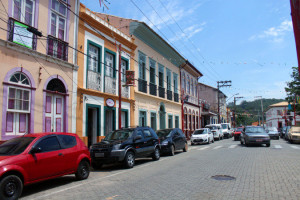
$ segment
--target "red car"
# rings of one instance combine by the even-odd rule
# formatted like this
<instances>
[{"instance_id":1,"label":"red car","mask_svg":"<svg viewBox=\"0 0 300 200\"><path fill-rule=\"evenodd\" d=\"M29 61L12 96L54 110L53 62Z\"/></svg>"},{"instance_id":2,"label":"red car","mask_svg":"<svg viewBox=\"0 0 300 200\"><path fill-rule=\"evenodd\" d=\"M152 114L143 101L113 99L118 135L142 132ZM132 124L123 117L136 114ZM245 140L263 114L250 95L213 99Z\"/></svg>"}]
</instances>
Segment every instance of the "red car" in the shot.
<instances>
[{"instance_id":1,"label":"red car","mask_svg":"<svg viewBox=\"0 0 300 200\"><path fill-rule=\"evenodd\" d=\"M234 141L236 141L240 140L240 136L242 131L243 131L243 127L238 127L234 132Z\"/></svg>"},{"instance_id":2,"label":"red car","mask_svg":"<svg viewBox=\"0 0 300 200\"><path fill-rule=\"evenodd\" d=\"M91 160L89 150L79 137L75 134L69 133L42 133L38 134L29 134L9 140L0 145L0 199L16 199L22 194L23 185L26 185L58 177L69 174L75 174L76 178L80 180L87 179L90 172L90 166Z\"/></svg>"}]
</instances>

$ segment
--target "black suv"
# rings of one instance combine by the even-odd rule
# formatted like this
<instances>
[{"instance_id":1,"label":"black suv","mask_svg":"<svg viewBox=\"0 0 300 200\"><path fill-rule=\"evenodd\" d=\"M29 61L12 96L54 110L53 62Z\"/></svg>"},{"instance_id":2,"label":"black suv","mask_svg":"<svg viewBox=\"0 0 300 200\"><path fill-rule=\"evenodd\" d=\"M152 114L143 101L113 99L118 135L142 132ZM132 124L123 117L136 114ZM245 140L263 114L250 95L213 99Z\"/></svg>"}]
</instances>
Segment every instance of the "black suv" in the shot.
<instances>
[{"instance_id":1,"label":"black suv","mask_svg":"<svg viewBox=\"0 0 300 200\"><path fill-rule=\"evenodd\" d=\"M90 147L90 153L92 160L92 166L95 170L101 168L103 164L113 163L118 162L123 162L126 168L132 168L135 164L135 158L140 157L152 157L153 160L160 160L160 150L159 141L158 137L153 129L148 127L137 127L135 128L126 128L114 131L108 134L101 142L94 144Z\"/></svg>"}]
</instances>

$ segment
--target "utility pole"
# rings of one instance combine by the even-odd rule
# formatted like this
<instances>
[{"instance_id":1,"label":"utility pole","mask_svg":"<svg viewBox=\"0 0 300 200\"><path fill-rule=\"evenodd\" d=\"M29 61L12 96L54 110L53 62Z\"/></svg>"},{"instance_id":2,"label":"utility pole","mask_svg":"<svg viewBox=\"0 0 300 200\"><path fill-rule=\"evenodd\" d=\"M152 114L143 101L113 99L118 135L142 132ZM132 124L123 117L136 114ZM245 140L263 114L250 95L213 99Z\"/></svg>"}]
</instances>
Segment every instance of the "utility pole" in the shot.
<instances>
[{"instance_id":1,"label":"utility pole","mask_svg":"<svg viewBox=\"0 0 300 200\"><path fill-rule=\"evenodd\" d=\"M217 89L218 89L217 93L217 97L218 113L218 123L220 123L220 99L219 95L220 91L219 89L222 87L230 87L231 85L231 80L229 81L217 81Z\"/></svg>"},{"instance_id":2,"label":"utility pole","mask_svg":"<svg viewBox=\"0 0 300 200\"><path fill-rule=\"evenodd\" d=\"M236 99L240 99L245 97L239 96L241 97L234 97L234 111L233 118L234 124L234 128L236 128Z\"/></svg>"},{"instance_id":3,"label":"utility pole","mask_svg":"<svg viewBox=\"0 0 300 200\"><path fill-rule=\"evenodd\" d=\"M262 122L263 127L264 125L264 118L263 109L263 105L262 96L256 96L253 98L260 98L261 102L261 112Z\"/></svg>"},{"instance_id":4,"label":"utility pole","mask_svg":"<svg viewBox=\"0 0 300 200\"><path fill-rule=\"evenodd\" d=\"M121 92L121 44L119 44L119 69L118 73L119 85L118 84L119 88L118 86L119 90L119 105L118 114L119 122L118 126L119 124L119 129L123 128L122 127L122 123L121 110L121 103L122 99L121 95L122 97Z\"/></svg>"}]
</instances>

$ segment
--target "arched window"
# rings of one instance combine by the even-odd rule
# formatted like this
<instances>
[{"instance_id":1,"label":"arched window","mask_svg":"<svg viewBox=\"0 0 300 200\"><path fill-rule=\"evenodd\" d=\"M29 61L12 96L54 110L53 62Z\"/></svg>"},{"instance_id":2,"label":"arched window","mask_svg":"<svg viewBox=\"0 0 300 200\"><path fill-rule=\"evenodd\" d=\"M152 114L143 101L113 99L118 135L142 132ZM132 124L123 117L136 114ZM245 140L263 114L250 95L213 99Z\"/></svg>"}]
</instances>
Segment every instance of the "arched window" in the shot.
<instances>
[{"instance_id":1,"label":"arched window","mask_svg":"<svg viewBox=\"0 0 300 200\"><path fill-rule=\"evenodd\" d=\"M8 93L7 97L6 118L6 129L5 131L6 135L22 135L28 132L29 128L29 117L31 110L31 84L30 80L26 74L20 71L17 71L10 76L8 82L9 86L7 87Z\"/></svg>"}]
</instances>

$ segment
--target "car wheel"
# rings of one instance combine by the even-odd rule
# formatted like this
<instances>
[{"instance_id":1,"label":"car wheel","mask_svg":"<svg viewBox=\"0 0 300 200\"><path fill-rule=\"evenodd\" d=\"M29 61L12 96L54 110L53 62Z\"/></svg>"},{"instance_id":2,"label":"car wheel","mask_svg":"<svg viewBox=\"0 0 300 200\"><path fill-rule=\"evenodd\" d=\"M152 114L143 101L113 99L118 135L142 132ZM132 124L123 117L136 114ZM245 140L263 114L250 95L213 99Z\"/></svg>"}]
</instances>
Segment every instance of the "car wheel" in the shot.
<instances>
[{"instance_id":1,"label":"car wheel","mask_svg":"<svg viewBox=\"0 0 300 200\"><path fill-rule=\"evenodd\" d=\"M293 140L290 139L289 141L292 145L293 144Z\"/></svg>"},{"instance_id":2,"label":"car wheel","mask_svg":"<svg viewBox=\"0 0 300 200\"><path fill-rule=\"evenodd\" d=\"M152 158L155 162L156 161L160 159L160 152L159 148L155 148Z\"/></svg>"},{"instance_id":3,"label":"car wheel","mask_svg":"<svg viewBox=\"0 0 300 200\"><path fill-rule=\"evenodd\" d=\"M75 175L78 180L83 180L88 178L90 171L90 166L88 162L84 160L82 160L79 164L77 169L77 173L76 171Z\"/></svg>"},{"instance_id":4,"label":"car wheel","mask_svg":"<svg viewBox=\"0 0 300 200\"><path fill-rule=\"evenodd\" d=\"M92 164L91 164L94 170L96 170L101 169L102 165L101 163L92 162Z\"/></svg>"},{"instance_id":5,"label":"car wheel","mask_svg":"<svg viewBox=\"0 0 300 200\"><path fill-rule=\"evenodd\" d=\"M186 142L185 145L183 149L183 152L187 152L188 150L188 144Z\"/></svg>"},{"instance_id":6,"label":"car wheel","mask_svg":"<svg viewBox=\"0 0 300 200\"><path fill-rule=\"evenodd\" d=\"M124 163L126 168L133 168L135 164L135 156L133 152L132 151L128 151L130 152L127 152L125 156Z\"/></svg>"},{"instance_id":7,"label":"car wheel","mask_svg":"<svg viewBox=\"0 0 300 200\"><path fill-rule=\"evenodd\" d=\"M243 145L245 143L241 140L240 139L240 144Z\"/></svg>"},{"instance_id":8,"label":"car wheel","mask_svg":"<svg viewBox=\"0 0 300 200\"><path fill-rule=\"evenodd\" d=\"M266 146L269 147L270 147L270 143L267 143Z\"/></svg>"},{"instance_id":9,"label":"car wheel","mask_svg":"<svg viewBox=\"0 0 300 200\"><path fill-rule=\"evenodd\" d=\"M192 147L194 144L192 141L191 143Z\"/></svg>"},{"instance_id":10,"label":"car wheel","mask_svg":"<svg viewBox=\"0 0 300 200\"><path fill-rule=\"evenodd\" d=\"M212 143L214 143L214 139L213 138Z\"/></svg>"},{"instance_id":11,"label":"car wheel","mask_svg":"<svg viewBox=\"0 0 300 200\"><path fill-rule=\"evenodd\" d=\"M18 176L14 175L8 175L1 180L0 185L0 199L6 200L11 199L18 199L22 192L23 188L23 184L21 180Z\"/></svg>"},{"instance_id":12,"label":"car wheel","mask_svg":"<svg viewBox=\"0 0 300 200\"><path fill-rule=\"evenodd\" d=\"M209 138L207 144L210 144L210 140Z\"/></svg>"},{"instance_id":13,"label":"car wheel","mask_svg":"<svg viewBox=\"0 0 300 200\"><path fill-rule=\"evenodd\" d=\"M175 148L173 144L171 147L170 156L174 156L175 154Z\"/></svg>"}]
</instances>

